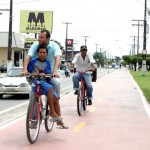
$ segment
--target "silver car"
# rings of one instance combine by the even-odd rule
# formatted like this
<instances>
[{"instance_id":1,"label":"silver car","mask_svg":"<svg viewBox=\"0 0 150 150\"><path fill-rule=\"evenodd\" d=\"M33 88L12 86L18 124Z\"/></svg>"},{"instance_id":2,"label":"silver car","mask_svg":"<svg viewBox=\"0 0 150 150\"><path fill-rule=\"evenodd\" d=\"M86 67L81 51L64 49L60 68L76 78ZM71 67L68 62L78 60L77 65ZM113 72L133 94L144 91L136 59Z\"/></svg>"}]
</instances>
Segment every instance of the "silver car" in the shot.
<instances>
[{"instance_id":1,"label":"silver car","mask_svg":"<svg viewBox=\"0 0 150 150\"><path fill-rule=\"evenodd\" d=\"M0 98L2 98L4 94L8 94L12 95L17 94L24 94L22 95L26 94L29 95L29 93L31 89L31 87L26 80L26 77L21 77L19 76L21 71L22 71L22 67L13 67L13 69L12 67L4 77L0 79Z\"/></svg>"}]
</instances>

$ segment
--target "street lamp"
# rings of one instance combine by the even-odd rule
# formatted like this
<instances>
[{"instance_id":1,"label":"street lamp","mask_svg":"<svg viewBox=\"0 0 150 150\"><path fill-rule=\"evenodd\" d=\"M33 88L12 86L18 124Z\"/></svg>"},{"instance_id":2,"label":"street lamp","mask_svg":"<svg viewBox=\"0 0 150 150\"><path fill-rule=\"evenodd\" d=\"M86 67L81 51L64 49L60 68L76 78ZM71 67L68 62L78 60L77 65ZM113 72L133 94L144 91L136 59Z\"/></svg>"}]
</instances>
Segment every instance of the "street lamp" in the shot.
<instances>
[{"instance_id":1,"label":"street lamp","mask_svg":"<svg viewBox=\"0 0 150 150\"><path fill-rule=\"evenodd\" d=\"M86 45L87 37L91 37L89 36L81 36L85 38L85 47Z\"/></svg>"},{"instance_id":2,"label":"street lamp","mask_svg":"<svg viewBox=\"0 0 150 150\"><path fill-rule=\"evenodd\" d=\"M66 33L65 46L65 62L67 62L67 40L68 36L67 38L68 34L68 24L73 24L68 22L67 22L63 22L61 23L66 24Z\"/></svg>"}]
</instances>

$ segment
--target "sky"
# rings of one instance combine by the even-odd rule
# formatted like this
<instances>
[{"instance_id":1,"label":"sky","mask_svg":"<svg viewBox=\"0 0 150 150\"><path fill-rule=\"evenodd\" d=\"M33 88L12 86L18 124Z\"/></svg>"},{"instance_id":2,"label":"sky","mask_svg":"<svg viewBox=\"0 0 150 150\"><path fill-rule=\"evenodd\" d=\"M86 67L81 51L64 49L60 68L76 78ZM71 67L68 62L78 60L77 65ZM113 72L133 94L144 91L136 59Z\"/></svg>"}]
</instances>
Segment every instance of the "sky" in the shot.
<instances>
[{"instance_id":1,"label":"sky","mask_svg":"<svg viewBox=\"0 0 150 150\"><path fill-rule=\"evenodd\" d=\"M65 45L66 31L66 25L61 22L68 22L73 23L68 25L68 38L73 39L76 43L74 45L76 50L79 50L79 47L85 43L85 38L82 36L89 36L86 43L88 47L89 53L94 53L96 50L96 43L97 45L97 51L106 51L109 56L110 57L126 55L130 53L131 46L133 43L133 35L137 36L137 29L138 31L137 25L133 27L132 23L137 24L137 21L131 21L139 19L142 20L144 19L144 0L13 0L13 32L19 33L20 23L20 10L28 10L53 11L53 25L52 38L60 42L63 46ZM0 32L4 31L8 31L9 17L9 11L5 11L0 17ZM9 8L10 0L0 0L0 9L4 9ZM140 52L142 49L142 44L143 28L141 25L140 30ZM148 39L146 43L149 43ZM149 7L149 0L148 1L148 5ZM143 24L143 22L140 23Z\"/></svg>"}]
</instances>

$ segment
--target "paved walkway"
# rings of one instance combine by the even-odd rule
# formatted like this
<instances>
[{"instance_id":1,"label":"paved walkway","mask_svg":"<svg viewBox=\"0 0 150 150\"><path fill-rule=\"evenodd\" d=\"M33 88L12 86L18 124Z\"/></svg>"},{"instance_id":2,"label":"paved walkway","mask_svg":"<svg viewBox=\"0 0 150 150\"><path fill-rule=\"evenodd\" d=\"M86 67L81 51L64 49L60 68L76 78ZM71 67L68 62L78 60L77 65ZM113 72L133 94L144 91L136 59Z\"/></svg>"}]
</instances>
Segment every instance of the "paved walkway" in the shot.
<instances>
[{"instance_id":1,"label":"paved walkway","mask_svg":"<svg viewBox=\"0 0 150 150\"><path fill-rule=\"evenodd\" d=\"M25 125L25 117L24 117L8 126L0 128L0 150L16 150L20 149L25 150L38 150L42 149L61 150L123 150L150 150L150 119L145 109L138 90L128 70L124 69L119 69L115 71L98 79L97 83L93 83L94 87L94 96L93 105L89 107L87 111L80 117L77 115L76 106L76 98L73 93L67 94L69 95L63 97L60 102L64 121L70 128L67 130L62 130L54 128L52 132L47 134L44 129L44 125L42 124L39 138L37 142L33 145L29 144L26 138Z\"/></svg>"}]
</instances>

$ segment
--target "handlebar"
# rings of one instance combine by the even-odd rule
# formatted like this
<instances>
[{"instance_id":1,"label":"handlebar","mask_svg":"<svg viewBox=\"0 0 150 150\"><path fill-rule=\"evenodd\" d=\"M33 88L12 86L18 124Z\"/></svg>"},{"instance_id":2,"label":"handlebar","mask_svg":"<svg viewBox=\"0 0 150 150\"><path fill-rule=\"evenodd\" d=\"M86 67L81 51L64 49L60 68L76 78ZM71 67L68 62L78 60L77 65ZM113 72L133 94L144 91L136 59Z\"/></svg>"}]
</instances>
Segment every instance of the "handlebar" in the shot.
<instances>
[{"instance_id":1,"label":"handlebar","mask_svg":"<svg viewBox=\"0 0 150 150\"><path fill-rule=\"evenodd\" d=\"M39 74L34 74L30 73L23 76L31 78L36 78L41 79L41 78L45 79L46 78L50 78L50 80L53 76L50 74L46 74L43 76L42 76Z\"/></svg>"},{"instance_id":2,"label":"handlebar","mask_svg":"<svg viewBox=\"0 0 150 150\"><path fill-rule=\"evenodd\" d=\"M82 74L86 73L91 74L94 72L88 70L88 71L83 72L77 71L78 72Z\"/></svg>"}]
</instances>

